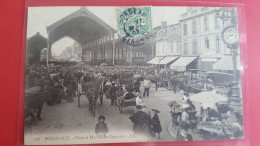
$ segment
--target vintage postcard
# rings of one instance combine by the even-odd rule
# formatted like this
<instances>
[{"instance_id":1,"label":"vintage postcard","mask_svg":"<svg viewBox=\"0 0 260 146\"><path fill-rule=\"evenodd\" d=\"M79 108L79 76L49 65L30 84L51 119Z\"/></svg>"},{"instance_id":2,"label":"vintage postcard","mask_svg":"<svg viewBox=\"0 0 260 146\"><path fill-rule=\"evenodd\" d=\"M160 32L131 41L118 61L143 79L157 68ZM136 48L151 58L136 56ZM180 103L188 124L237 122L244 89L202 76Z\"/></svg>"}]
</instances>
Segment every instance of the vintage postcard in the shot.
<instances>
[{"instance_id":1,"label":"vintage postcard","mask_svg":"<svg viewBox=\"0 0 260 146\"><path fill-rule=\"evenodd\" d=\"M71 7L28 7L26 46L25 92L24 111L24 140L26 145L75 144L136 142L193 141L224 139L236 139L244 137L241 74L239 38L236 8L222 7L177 7L173 6L167 7L146 6L122 7L95 7L91 6Z\"/></svg>"}]
</instances>

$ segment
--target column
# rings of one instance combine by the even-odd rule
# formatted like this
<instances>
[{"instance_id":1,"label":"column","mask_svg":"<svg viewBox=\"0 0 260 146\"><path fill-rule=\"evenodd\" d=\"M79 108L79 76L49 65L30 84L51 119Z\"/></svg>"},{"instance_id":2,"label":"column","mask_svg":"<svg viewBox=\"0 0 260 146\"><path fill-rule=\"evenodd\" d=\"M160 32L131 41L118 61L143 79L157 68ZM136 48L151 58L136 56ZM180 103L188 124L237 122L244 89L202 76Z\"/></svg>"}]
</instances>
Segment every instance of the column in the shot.
<instances>
[{"instance_id":1,"label":"column","mask_svg":"<svg viewBox=\"0 0 260 146\"><path fill-rule=\"evenodd\" d=\"M113 44L112 49L112 54L113 66L115 63L115 39L113 34L112 39L112 46Z\"/></svg>"},{"instance_id":2,"label":"column","mask_svg":"<svg viewBox=\"0 0 260 146\"><path fill-rule=\"evenodd\" d=\"M48 34L47 43L47 48L46 61L46 65L48 68L49 64L49 54L51 47L49 39L49 35Z\"/></svg>"}]
</instances>

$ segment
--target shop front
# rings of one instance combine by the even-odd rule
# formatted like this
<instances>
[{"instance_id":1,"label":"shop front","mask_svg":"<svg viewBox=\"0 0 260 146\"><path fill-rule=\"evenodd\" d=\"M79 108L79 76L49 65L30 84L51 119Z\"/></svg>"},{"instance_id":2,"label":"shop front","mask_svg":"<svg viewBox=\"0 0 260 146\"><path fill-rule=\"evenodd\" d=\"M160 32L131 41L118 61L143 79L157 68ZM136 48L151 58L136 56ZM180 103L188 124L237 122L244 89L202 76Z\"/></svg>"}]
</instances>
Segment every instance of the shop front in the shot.
<instances>
[{"instance_id":1,"label":"shop front","mask_svg":"<svg viewBox=\"0 0 260 146\"><path fill-rule=\"evenodd\" d=\"M184 72L190 69L197 69L198 67L198 60L197 58L199 57L179 57L175 62L170 65L170 69L171 69L177 72Z\"/></svg>"},{"instance_id":2,"label":"shop front","mask_svg":"<svg viewBox=\"0 0 260 146\"><path fill-rule=\"evenodd\" d=\"M159 64L164 65L164 69L167 69L165 68L169 67L170 63L171 64L179 58L179 56L167 56L159 62L161 63Z\"/></svg>"}]
</instances>

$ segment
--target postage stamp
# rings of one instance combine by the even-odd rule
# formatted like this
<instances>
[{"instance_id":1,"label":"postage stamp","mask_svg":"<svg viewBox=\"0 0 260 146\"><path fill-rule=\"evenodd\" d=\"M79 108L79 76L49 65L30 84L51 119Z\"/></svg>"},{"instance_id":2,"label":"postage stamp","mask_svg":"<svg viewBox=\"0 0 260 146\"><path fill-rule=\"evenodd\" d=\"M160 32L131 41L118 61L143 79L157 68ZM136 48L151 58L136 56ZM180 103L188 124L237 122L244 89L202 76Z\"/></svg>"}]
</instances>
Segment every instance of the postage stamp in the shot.
<instances>
[{"instance_id":1,"label":"postage stamp","mask_svg":"<svg viewBox=\"0 0 260 146\"><path fill-rule=\"evenodd\" d=\"M147 6L145 7L134 7L123 9L117 9L118 32L119 37L121 37L123 42L124 42L130 45L135 46L141 45L150 37L147 37L148 35L152 33L152 27L151 12L151 8Z\"/></svg>"}]
</instances>

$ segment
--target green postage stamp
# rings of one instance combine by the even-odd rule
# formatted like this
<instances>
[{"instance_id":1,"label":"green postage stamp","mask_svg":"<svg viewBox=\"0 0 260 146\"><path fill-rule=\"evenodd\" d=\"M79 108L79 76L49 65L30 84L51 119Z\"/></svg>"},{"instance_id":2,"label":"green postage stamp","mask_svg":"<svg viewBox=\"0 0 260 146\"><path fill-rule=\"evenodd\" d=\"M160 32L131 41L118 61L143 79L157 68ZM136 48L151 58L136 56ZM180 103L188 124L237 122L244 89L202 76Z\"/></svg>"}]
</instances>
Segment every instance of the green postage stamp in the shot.
<instances>
[{"instance_id":1,"label":"green postage stamp","mask_svg":"<svg viewBox=\"0 0 260 146\"><path fill-rule=\"evenodd\" d=\"M152 27L151 12L151 8L148 6L144 6L146 7L134 7L123 9L117 9L117 17L118 29L118 33L119 37L121 37L125 43L135 46L142 45L148 38L147 36L152 33Z\"/></svg>"}]
</instances>

